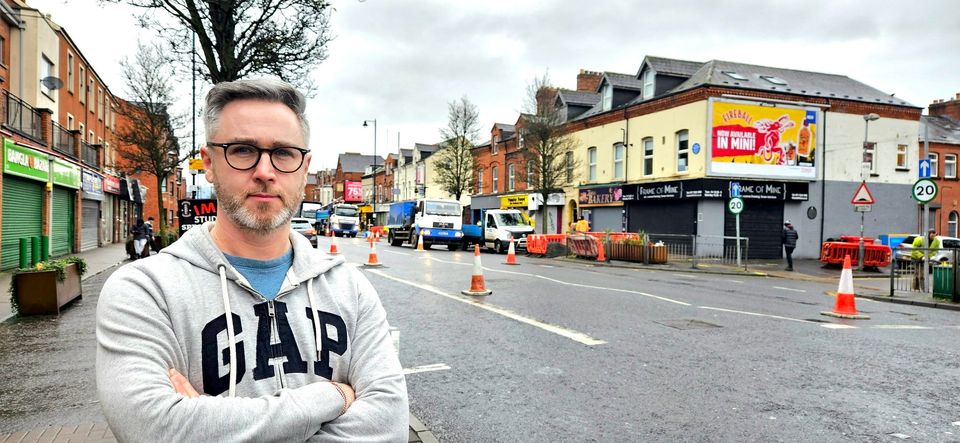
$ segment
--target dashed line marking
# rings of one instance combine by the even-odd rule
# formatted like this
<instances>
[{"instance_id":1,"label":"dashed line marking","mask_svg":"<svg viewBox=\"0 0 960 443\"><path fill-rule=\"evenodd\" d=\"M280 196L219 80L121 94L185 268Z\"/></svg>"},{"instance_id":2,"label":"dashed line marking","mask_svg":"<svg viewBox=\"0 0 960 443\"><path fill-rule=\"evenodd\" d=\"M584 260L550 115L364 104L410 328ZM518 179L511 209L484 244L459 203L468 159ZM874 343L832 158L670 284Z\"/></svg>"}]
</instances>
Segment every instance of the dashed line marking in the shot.
<instances>
[{"instance_id":1,"label":"dashed line marking","mask_svg":"<svg viewBox=\"0 0 960 443\"><path fill-rule=\"evenodd\" d=\"M936 328L927 326L911 325L871 325L870 328L875 329L883 329L906 330L931 330Z\"/></svg>"},{"instance_id":2,"label":"dashed line marking","mask_svg":"<svg viewBox=\"0 0 960 443\"><path fill-rule=\"evenodd\" d=\"M789 291L804 293L808 291L805 290L792 288L776 286L773 286L773 288L778 289Z\"/></svg>"},{"instance_id":3,"label":"dashed line marking","mask_svg":"<svg viewBox=\"0 0 960 443\"><path fill-rule=\"evenodd\" d=\"M410 368L404 368L403 371L405 375L427 372L439 371L443 370L447 370L451 369L448 365L441 363L437 364L423 365Z\"/></svg>"},{"instance_id":4,"label":"dashed line marking","mask_svg":"<svg viewBox=\"0 0 960 443\"><path fill-rule=\"evenodd\" d=\"M855 329L859 328L857 326L841 324L829 323L827 324L820 324L821 327L829 329Z\"/></svg>"},{"instance_id":5,"label":"dashed line marking","mask_svg":"<svg viewBox=\"0 0 960 443\"><path fill-rule=\"evenodd\" d=\"M804 323L816 323L811 321L780 316L768 314L764 314L745 311L734 310L730 309L720 308L705 306L697 306L698 308L718 311L731 313L735 313L747 315L778 319Z\"/></svg>"},{"instance_id":6,"label":"dashed line marking","mask_svg":"<svg viewBox=\"0 0 960 443\"><path fill-rule=\"evenodd\" d=\"M742 281L730 279L726 279L726 281L734 283L743 284L744 282Z\"/></svg>"}]
</instances>

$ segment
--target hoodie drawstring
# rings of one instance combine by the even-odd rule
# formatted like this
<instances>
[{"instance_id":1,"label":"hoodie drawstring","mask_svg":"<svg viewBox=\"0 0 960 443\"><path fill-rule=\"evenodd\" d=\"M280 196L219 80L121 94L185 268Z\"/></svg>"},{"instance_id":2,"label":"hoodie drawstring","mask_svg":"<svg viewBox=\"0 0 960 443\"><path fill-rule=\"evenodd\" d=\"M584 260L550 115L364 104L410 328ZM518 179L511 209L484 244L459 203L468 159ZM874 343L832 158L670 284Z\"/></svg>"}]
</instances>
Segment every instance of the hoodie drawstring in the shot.
<instances>
[{"instance_id":1,"label":"hoodie drawstring","mask_svg":"<svg viewBox=\"0 0 960 443\"><path fill-rule=\"evenodd\" d=\"M321 350L321 332L319 318L319 313L315 310L316 302L313 290L313 277L307 281L307 288L308 300L310 304L310 312L312 313L312 317L315 333L316 356L316 361L321 361L321 356L320 352Z\"/></svg>"},{"instance_id":2,"label":"hoodie drawstring","mask_svg":"<svg viewBox=\"0 0 960 443\"><path fill-rule=\"evenodd\" d=\"M229 382L229 389L228 393L229 397L235 397L236 393L236 378L233 372L237 365L235 348L236 344L232 319L232 313L230 305L227 287L227 280L225 270L225 266L221 264L218 267L220 277L223 302L225 313L228 337L229 355L229 368L228 372Z\"/></svg>"}]
</instances>

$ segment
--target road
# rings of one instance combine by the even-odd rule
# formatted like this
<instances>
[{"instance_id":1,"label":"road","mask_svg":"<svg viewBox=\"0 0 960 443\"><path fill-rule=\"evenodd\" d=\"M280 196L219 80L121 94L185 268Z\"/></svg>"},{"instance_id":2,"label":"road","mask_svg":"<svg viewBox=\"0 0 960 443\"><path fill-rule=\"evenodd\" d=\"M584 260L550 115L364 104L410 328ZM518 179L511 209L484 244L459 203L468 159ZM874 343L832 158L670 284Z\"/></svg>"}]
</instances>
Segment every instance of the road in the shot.
<instances>
[{"instance_id":1,"label":"road","mask_svg":"<svg viewBox=\"0 0 960 443\"><path fill-rule=\"evenodd\" d=\"M439 247L421 254L408 247L396 248L380 242L377 255L383 267L364 270L380 293L392 326L399 328L401 361L407 370L411 409L444 441L900 441L959 441L960 317L954 312L858 299L858 308L873 317L866 321L843 320L819 315L834 303L825 293L837 285L780 279L616 268L571 261L519 257L520 266L503 265L504 255L482 253L486 286L494 294L478 298L463 297L459 291L469 288L473 257L470 252L449 252ZM369 248L364 241L339 239L340 249L354 266L367 261ZM326 249L330 240L323 237L320 247Z\"/></svg>"}]
</instances>

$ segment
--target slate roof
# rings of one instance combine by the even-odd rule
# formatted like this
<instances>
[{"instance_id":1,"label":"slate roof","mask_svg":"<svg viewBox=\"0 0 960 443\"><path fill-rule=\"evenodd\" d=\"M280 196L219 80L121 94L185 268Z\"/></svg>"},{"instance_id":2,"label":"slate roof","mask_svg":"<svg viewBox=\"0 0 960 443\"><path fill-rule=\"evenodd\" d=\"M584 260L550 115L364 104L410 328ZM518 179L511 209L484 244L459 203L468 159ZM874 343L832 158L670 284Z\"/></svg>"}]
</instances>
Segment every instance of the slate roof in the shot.
<instances>
[{"instance_id":1,"label":"slate roof","mask_svg":"<svg viewBox=\"0 0 960 443\"><path fill-rule=\"evenodd\" d=\"M594 92L578 91L563 89L558 90L558 97L565 105L592 106L600 102L601 98L599 93Z\"/></svg>"},{"instance_id":2,"label":"slate roof","mask_svg":"<svg viewBox=\"0 0 960 443\"><path fill-rule=\"evenodd\" d=\"M610 72L604 72L604 80L610 83L615 89L642 90L642 81L638 79L636 75Z\"/></svg>"},{"instance_id":3,"label":"slate roof","mask_svg":"<svg viewBox=\"0 0 960 443\"><path fill-rule=\"evenodd\" d=\"M505 133L511 132L515 132L517 130L516 129L515 125L511 124L501 123L495 123L494 126L495 129L500 129Z\"/></svg>"},{"instance_id":4,"label":"slate roof","mask_svg":"<svg viewBox=\"0 0 960 443\"><path fill-rule=\"evenodd\" d=\"M960 121L946 117L930 116L921 116L921 121L927 125L929 142L934 142L952 144L960 144ZM921 125L919 132L921 142L924 142L924 127Z\"/></svg>"},{"instance_id":5,"label":"slate roof","mask_svg":"<svg viewBox=\"0 0 960 443\"><path fill-rule=\"evenodd\" d=\"M364 155L352 153L342 153L344 154L339 154L338 163L342 168L344 173L355 172L365 172L367 167L374 165L375 158L378 165L383 164L383 158L378 156L370 155Z\"/></svg>"},{"instance_id":6,"label":"slate roof","mask_svg":"<svg viewBox=\"0 0 960 443\"><path fill-rule=\"evenodd\" d=\"M402 149L401 147L400 151L401 155L404 159L405 163L406 162L412 161L413 154L413 150L411 149Z\"/></svg>"},{"instance_id":7,"label":"slate roof","mask_svg":"<svg viewBox=\"0 0 960 443\"><path fill-rule=\"evenodd\" d=\"M703 64L703 62L698 62L674 59L652 56L647 56L641 64L636 76L638 79L645 64L658 73L663 74L684 77L691 77Z\"/></svg>"}]
</instances>

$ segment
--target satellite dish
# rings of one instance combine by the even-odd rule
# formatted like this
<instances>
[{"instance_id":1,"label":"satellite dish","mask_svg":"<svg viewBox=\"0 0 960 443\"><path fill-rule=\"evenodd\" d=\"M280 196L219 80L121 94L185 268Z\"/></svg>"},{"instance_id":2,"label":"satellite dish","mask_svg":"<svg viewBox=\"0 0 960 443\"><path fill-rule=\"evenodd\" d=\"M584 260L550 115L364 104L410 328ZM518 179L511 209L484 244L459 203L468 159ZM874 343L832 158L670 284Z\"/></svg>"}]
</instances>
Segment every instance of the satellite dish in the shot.
<instances>
[{"instance_id":1,"label":"satellite dish","mask_svg":"<svg viewBox=\"0 0 960 443\"><path fill-rule=\"evenodd\" d=\"M62 80L57 77L53 76L49 76L40 80L41 84L48 89L52 90L56 90L62 88L64 84Z\"/></svg>"}]
</instances>

